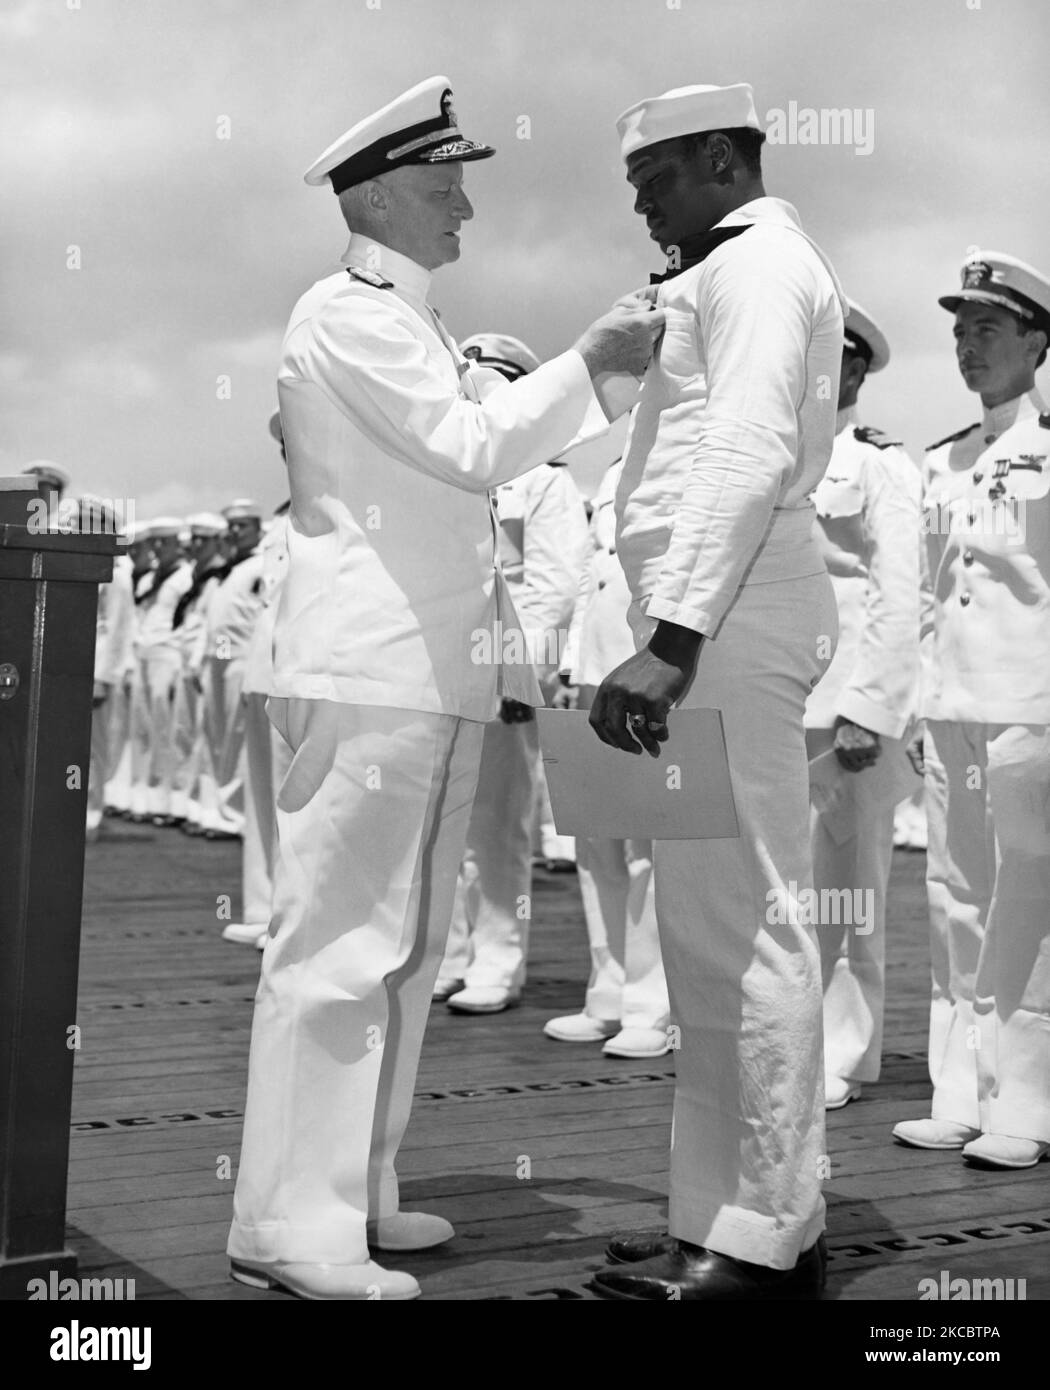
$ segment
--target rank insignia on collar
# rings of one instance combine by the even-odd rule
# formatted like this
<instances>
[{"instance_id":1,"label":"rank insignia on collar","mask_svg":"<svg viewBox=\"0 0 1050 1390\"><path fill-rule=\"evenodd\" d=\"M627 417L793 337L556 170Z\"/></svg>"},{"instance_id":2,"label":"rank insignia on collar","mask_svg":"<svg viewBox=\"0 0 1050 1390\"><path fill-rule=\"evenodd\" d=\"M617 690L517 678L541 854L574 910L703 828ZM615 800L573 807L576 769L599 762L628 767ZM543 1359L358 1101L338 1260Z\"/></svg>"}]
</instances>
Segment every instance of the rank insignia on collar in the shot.
<instances>
[{"instance_id":1,"label":"rank insignia on collar","mask_svg":"<svg viewBox=\"0 0 1050 1390\"><path fill-rule=\"evenodd\" d=\"M860 442L870 444L880 449L886 449L892 447L900 447L901 441L889 438L883 431L866 426L855 426L853 432L855 438Z\"/></svg>"},{"instance_id":2,"label":"rank insignia on collar","mask_svg":"<svg viewBox=\"0 0 1050 1390\"><path fill-rule=\"evenodd\" d=\"M377 272L354 266L348 266L347 271L351 277L378 289L394 289L393 283L386 279Z\"/></svg>"},{"instance_id":3,"label":"rank insignia on collar","mask_svg":"<svg viewBox=\"0 0 1050 1390\"><path fill-rule=\"evenodd\" d=\"M1042 466L1046 459L1046 455L1023 454L1018 457L1020 461L1013 464L1014 468L1027 468L1037 472L1042 472Z\"/></svg>"}]
</instances>

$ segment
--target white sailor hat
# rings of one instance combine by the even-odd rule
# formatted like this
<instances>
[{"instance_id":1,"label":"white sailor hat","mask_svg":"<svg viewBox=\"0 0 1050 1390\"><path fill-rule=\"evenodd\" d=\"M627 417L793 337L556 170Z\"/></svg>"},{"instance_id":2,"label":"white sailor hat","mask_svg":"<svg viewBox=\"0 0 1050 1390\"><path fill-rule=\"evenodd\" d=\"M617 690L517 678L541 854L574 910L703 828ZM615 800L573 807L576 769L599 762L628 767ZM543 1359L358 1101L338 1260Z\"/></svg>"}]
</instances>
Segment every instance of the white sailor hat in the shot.
<instances>
[{"instance_id":1,"label":"white sailor hat","mask_svg":"<svg viewBox=\"0 0 1050 1390\"><path fill-rule=\"evenodd\" d=\"M886 338L870 316L854 300L849 300L844 335L845 347L865 359L868 372L877 372L886 366L890 357L890 350Z\"/></svg>"},{"instance_id":2,"label":"white sailor hat","mask_svg":"<svg viewBox=\"0 0 1050 1390\"><path fill-rule=\"evenodd\" d=\"M623 112L617 119L617 128L621 141L621 154L625 161L635 152L657 143L690 134L747 127L761 132L762 128L755 109L753 91L749 84L741 83L728 86L697 85L673 89L656 97L643 99Z\"/></svg>"},{"instance_id":3,"label":"white sailor hat","mask_svg":"<svg viewBox=\"0 0 1050 1390\"><path fill-rule=\"evenodd\" d=\"M178 537L184 528L184 523L181 519L172 517L159 517L149 523L148 534L150 539L160 539L170 537Z\"/></svg>"},{"instance_id":4,"label":"white sailor hat","mask_svg":"<svg viewBox=\"0 0 1050 1390\"><path fill-rule=\"evenodd\" d=\"M268 423L268 428L272 438L280 444L284 442L280 411L276 409L270 417Z\"/></svg>"},{"instance_id":5,"label":"white sailor hat","mask_svg":"<svg viewBox=\"0 0 1050 1390\"><path fill-rule=\"evenodd\" d=\"M70 474L62 466L47 460L36 460L26 465L22 470L23 475L36 475L41 481L54 487L63 489L69 486L71 479Z\"/></svg>"},{"instance_id":6,"label":"white sailor hat","mask_svg":"<svg viewBox=\"0 0 1050 1390\"><path fill-rule=\"evenodd\" d=\"M304 175L306 183L317 186L329 181L336 193L404 165L478 160L495 154L494 148L465 139L460 133L452 105L453 95L448 78L436 75L421 82L348 130L324 151Z\"/></svg>"},{"instance_id":7,"label":"white sailor hat","mask_svg":"<svg viewBox=\"0 0 1050 1390\"><path fill-rule=\"evenodd\" d=\"M191 536L210 537L223 535L228 528L225 519L216 513L204 512L189 516L186 523Z\"/></svg>"},{"instance_id":8,"label":"white sailor hat","mask_svg":"<svg viewBox=\"0 0 1050 1390\"><path fill-rule=\"evenodd\" d=\"M126 527L127 541L128 545L141 544L150 539L152 522L148 521L137 521Z\"/></svg>"},{"instance_id":9,"label":"white sailor hat","mask_svg":"<svg viewBox=\"0 0 1050 1390\"><path fill-rule=\"evenodd\" d=\"M1025 262L1006 254L992 251L977 251L964 262L961 269L961 288L957 293L940 297L937 303L953 313L962 302L981 302L997 305L1014 313L1031 327L1050 327L1050 280Z\"/></svg>"},{"instance_id":10,"label":"white sailor hat","mask_svg":"<svg viewBox=\"0 0 1050 1390\"><path fill-rule=\"evenodd\" d=\"M463 355L474 360L480 365L496 369L513 379L532 372L541 365L539 359L523 342L509 335L490 333L472 334L459 345Z\"/></svg>"},{"instance_id":11,"label":"white sailor hat","mask_svg":"<svg viewBox=\"0 0 1050 1390\"><path fill-rule=\"evenodd\" d=\"M227 523L240 520L256 519L261 522L263 514L259 504L250 499L240 498L233 501L222 509L222 515Z\"/></svg>"}]
</instances>

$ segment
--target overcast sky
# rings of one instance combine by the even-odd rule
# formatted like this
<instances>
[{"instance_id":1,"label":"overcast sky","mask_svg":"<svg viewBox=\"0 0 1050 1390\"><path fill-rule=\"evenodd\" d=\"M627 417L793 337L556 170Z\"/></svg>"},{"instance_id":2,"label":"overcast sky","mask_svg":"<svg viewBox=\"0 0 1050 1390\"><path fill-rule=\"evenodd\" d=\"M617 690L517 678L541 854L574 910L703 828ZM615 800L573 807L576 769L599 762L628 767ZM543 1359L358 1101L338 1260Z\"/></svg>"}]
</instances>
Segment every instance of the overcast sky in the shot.
<instances>
[{"instance_id":1,"label":"overcast sky","mask_svg":"<svg viewBox=\"0 0 1050 1390\"><path fill-rule=\"evenodd\" d=\"M951 350L951 320L935 299L957 285L958 265L971 245L1011 252L1049 272L1050 88L1046 78L1050 5L1038 0L640 0L0 0L0 116L4 133L0 473L42 456L66 465L80 489L134 500L138 517L215 507L246 493L273 507L285 496L280 458L267 433L280 338L292 302L342 254L346 238L333 194L304 185L301 173L341 131L425 76L447 74L463 132L497 146L497 158L465 167L476 218L463 232L461 261L436 275L432 297L454 335L497 329L519 335L543 357L560 351L615 298L663 267L624 182L614 124L621 109L645 96L690 83L752 82L759 113L796 108L857 110L864 139L853 145L766 145L766 191L793 202L855 296L885 329L894 359L861 393L864 418L901 437L912 452L978 417L979 404L960 383ZM216 398L220 376L230 378L230 399Z\"/></svg>"}]
</instances>

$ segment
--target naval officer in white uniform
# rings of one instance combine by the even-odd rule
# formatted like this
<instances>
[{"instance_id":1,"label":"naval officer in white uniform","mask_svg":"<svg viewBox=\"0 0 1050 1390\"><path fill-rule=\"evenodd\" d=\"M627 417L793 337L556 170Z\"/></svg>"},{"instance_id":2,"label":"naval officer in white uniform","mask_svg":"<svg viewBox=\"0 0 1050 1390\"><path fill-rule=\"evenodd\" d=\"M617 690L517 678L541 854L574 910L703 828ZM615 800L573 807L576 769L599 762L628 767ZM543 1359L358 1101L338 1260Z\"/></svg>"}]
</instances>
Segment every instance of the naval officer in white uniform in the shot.
<instances>
[{"instance_id":1,"label":"naval officer in white uniform","mask_svg":"<svg viewBox=\"0 0 1050 1390\"><path fill-rule=\"evenodd\" d=\"M811 492L826 469L833 443L843 338L844 297L828 261L803 231L794 207L764 194L760 165L761 132L750 86L681 88L629 108L617 122L636 208L670 261L655 301L665 312L665 332L635 413L617 498L618 554L630 585L637 653L604 678L589 718L602 740L625 751L659 755L671 704L720 708L740 829L738 839L654 842L656 907L673 1020L680 1030L670 1174L670 1237L615 1241L609 1255L631 1263L595 1276L602 1295L640 1300L815 1298L823 1282L821 1162L825 1150L819 950L812 929L801 922L795 893L811 886L804 709L838 631L833 591L815 538Z\"/></svg>"},{"instance_id":2,"label":"naval officer in white uniform","mask_svg":"<svg viewBox=\"0 0 1050 1390\"><path fill-rule=\"evenodd\" d=\"M308 183L333 187L352 233L342 269L312 287L294 307L284 341L277 381L291 487L287 572L275 621L270 714L295 753L278 797L279 850L272 917L254 1016L245 1123L229 1247L235 1278L316 1298L413 1298L420 1292L414 1278L369 1260L368 1244L401 1251L440 1243L454 1233L441 1217L401 1212L394 1161L407 1120L430 997L444 945L478 771L483 731L504 697L539 703L532 668L503 664L515 616L495 560L496 526L488 491L605 429L617 403L598 399L608 373L641 374L663 319L657 310L617 308L591 326L575 346L514 384L465 360L428 302L432 270L459 257L459 227L473 212L462 185L462 164L494 153L459 134L448 79L435 76L407 92L334 142L307 173ZM638 392L632 379L618 403L624 409Z\"/></svg>"},{"instance_id":3,"label":"naval officer in white uniform","mask_svg":"<svg viewBox=\"0 0 1050 1390\"><path fill-rule=\"evenodd\" d=\"M904 737L915 714L919 667L919 472L899 444L858 421L856 397L869 372L881 371L889 362L889 346L883 333L863 309L851 302L846 322L835 441L829 468L812 495L819 523L817 535L834 589L839 617L839 642L830 667L806 703L806 739L810 760L832 753L849 809L844 811L836 798L810 808L810 826L815 891L840 909L818 924L824 991L825 1104L838 1109L860 1096L862 1083L876 1082L880 1071L884 1008L886 898L892 861L894 806L908 780L920 785L905 752Z\"/></svg>"},{"instance_id":4,"label":"naval officer in white uniform","mask_svg":"<svg viewBox=\"0 0 1050 1390\"><path fill-rule=\"evenodd\" d=\"M933 446L925 456L923 518L925 541L921 712L926 718L925 757L929 839L927 865L933 983L928 1047L933 1096L930 1117L900 1122L892 1132L902 1143L920 1148L959 1149L971 1163L999 1168L1032 1167L1050 1151L1050 579L1050 414L1035 386L1035 370L1045 361L1050 333L1050 280L1026 263L999 252L980 252L963 266L961 290L938 301L953 314L957 362L966 386L981 396L982 420Z\"/></svg>"}]
</instances>

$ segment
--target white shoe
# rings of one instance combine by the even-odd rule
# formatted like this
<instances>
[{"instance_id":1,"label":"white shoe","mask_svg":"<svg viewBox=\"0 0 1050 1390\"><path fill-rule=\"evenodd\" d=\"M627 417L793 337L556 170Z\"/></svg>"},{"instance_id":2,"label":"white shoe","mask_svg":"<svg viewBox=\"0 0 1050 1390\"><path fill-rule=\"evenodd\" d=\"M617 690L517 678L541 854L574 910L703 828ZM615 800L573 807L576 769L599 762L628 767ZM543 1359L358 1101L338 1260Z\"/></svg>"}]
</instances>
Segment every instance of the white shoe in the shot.
<instances>
[{"instance_id":1,"label":"white shoe","mask_svg":"<svg viewBox=\"0 0 1050 1390\"><path fill-rule=\"evenodd\" d=\"M408 1273L387 1270L374 1262L352 1265L279 1262L257 1262L231 1258L230 1272L234 1279L251 1287L284 1291L305 1299L318 1300L406 1300L418 1297L421 1292L418 1282Z\"/></svg>"},{"instance_id":2,"label":"white shoe","mask_svg":"<svg viewBox=\"0 0 1050 1390\"><path fill-rule=\"evenodd\" d=\"M916 1148L943 1150L961 1149L970 1141L979 1137L979 1131L957 1122L930 1118L897 1123L892 1132L894 1137L904 1144Z\"/></svg>"},{"instance_id":3,"label":"white shoe","mask_svg":"<svg viewBox=\"0 0 1050 1390\"><path fill-rule=\"evenodd\" d=\"M264 942L268 932L266 924L258 923L230 923L222 931L222 939L234 943L257 946L261 935Z\"/></svg>"},{"instance_id":4,"label":"white shoe","mask_svg":"<svg viewBox=\"0 0 1050 1390\"><path fill-rule=\"evenodd\" d=\"M606 1042L602 1049L604 1055L624 1058L639 1059L653 1058L665 1055L670 1049L670 1040L666 1030L642 1027L626 1027Z\"/></svg>"},{"instance_id":5,"label":"white shoe","mask_svg":"<svg viewBox=\"0 0 1050 1390\"><path fill-rule=\"evenodd\" d=\"M861 1094L861 1085L836 1077L826 1078L825 1089L825 1110L833 1110L842 1108L850 1102L859 1098Z\"/></svg>"},{"instance_id":6,"label":"white shoe","mask_svg":"<svg viewBox=\"0 0 1050 1390\"><path fill-rule=\"evenodd\" d=\"M466 987L446 1000L448 1007L455 1012L474 1013L495 1013L516 1005L520 1002L520 992L500 987Z\"/></svg>"},{"instance_id":7,"label":"white shoe","mask_svg":"<svg viewBox=\"0 0 1050 1390\"><path fill-rule=\"evenodd\" d=\"M1029 1168L1037 1165L1041 1159L1050 1155L1050 1143L990 1133L986 1133L966 1144L963 1149L963 1157L980 1166L1011 1169Z\"/></svg>"},{"instance_id":8,"label":"white shoe","mask_svg":"<svg viewBox=\"0 0 1050 1390\"><path fill-rule=\"evenodd\" d=\"M439 977L434 986L431 997L433 1001L443 1001L464 988L464 980L456 978L445 978Z\"/></svg>"},{"instance_id":9,"label":"white shoe","mask_svg":"<svg viewBox=\"0 0 1050 1390\"><path fill-rule=\"evenodd\" d=\"M588 1043L601 1041L615 1034L621 1028L618 1021L601 1020L584 1013L573 1015L551 1019L544 1026L543 1031L546 1036L558 1041L574 1043Z\"/></svg>"},{"instance_id":10,"label":"white shoe","mask_svg":"<svg viewBox=\"0 0 1050 1390\"><path fill-rule=\"evenodd\" d=\"M398 1212L368 1225L369 1245L379 1249L402 1252L428 1249L451 1240L455 1234L454 1226L442 1217L421 1212Z\"/></svg>"}]
</instances>

